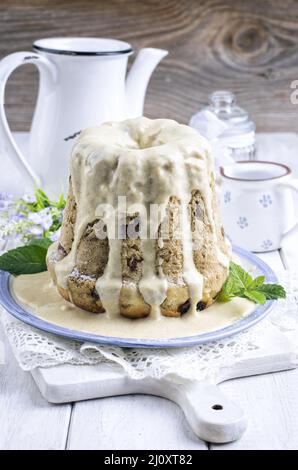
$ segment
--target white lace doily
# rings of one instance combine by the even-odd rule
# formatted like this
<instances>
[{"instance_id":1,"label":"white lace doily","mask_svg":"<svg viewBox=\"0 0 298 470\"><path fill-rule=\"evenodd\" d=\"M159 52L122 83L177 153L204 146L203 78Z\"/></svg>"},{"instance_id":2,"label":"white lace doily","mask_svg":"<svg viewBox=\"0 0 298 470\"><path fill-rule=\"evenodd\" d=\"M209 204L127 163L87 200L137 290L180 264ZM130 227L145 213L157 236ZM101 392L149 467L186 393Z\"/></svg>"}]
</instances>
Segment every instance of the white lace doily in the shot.
<instances>
[{"instance_id":1,"label":"white lace doily","mask_svg":"<svg viewBox=\"0 0 298 470\"><path fill-rule=\"evenodd\" d=\"M4 311L0 316L4 330L8 338L14 354L21 368L28 371L40 366L49 367L61 364L87 364L112 363L123 368L129 376L135 379L141 379L147 376L156 378L171 377L176 380L200 380L214 377L221 368L230 366L242 359L253 350L260 349L273 332L277 331L281 334L286 336L290 343L293 356L293 363L298 365L298 272L284 271L279 274L280 283L287 289L287 300L277 302L275 307L271 314L258 324L244 332L226 339L189 348L177 349L133 349L123 348L71 341L35 329L19 321Z\"/></svg>"}]
</instances>

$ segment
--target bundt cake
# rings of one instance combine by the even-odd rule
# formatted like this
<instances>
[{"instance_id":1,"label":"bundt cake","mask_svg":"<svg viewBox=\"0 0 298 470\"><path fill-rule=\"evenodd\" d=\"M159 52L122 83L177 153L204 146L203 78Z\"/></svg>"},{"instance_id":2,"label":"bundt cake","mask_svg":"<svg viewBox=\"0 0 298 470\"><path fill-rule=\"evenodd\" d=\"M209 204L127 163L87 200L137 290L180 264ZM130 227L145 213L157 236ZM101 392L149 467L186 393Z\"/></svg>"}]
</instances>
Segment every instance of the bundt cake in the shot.
<instances>
[{"instance_id":1,"label":"bundt cake","mask_svg":"<svg viewBox=\"0 0 298 470\"><path fill-rule=\"evenodd\" d=\"M187 312L191 314L211 304L227 278L231 250L225 239L217 202L213 161L208 142L193 129L171 120L162 119L152 120L142 117L121 122L107 122L98 127L86 129L80 135L72 150L69 190L59 241L50 247L47 258L48 269L60 293L66 300L87 311L137 318L160 315L178 317Z\"/></svg>"}]
</instances>

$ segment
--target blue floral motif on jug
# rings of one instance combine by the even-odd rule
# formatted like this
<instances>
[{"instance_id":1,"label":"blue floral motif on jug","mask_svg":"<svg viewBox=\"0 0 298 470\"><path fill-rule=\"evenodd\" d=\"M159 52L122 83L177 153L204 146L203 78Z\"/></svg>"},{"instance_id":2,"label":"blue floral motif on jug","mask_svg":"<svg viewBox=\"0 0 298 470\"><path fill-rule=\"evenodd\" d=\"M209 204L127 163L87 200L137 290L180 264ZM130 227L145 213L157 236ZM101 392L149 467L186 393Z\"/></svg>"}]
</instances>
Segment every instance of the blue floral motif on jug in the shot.
<instances>
[{"instance_id":1,"label":"blue floral motif on jug","mask_svg":"<svg viewBox=\"0 0 298 470\"><path fill-rule=\"evenodd\" d=\"M231 193L230 191L226 191L224 195L224 201L225 203L229 203L231 200Z\"/></svg>"},{"instance_id":2,"label":"blue floral motif on jug","mask_svg":"<svg viewBox=\"0 0 298 470\"><path fill-rule=\"evenodd\" d=\"M268 208L271 204L272 206L272 199L270 195L266 194L262 195L262 196L259 201L261 205L265 208Z\"/></svg>"},{"instance_id":3,"label":"blue floral motif on jug","mask_svg":"<svg viewBox=\"0 0 298 470\"><path fill-rule=\"evenodd\" d=\"M273 242L269 239L265 239L265 241L264 239L261 245L261 248L265 249L263 250L268 250L273 246Z\"/></svg>"},{"instance_id":4,"label":"blue floral motif on jug","mask_svg":"<svg viewBox=\"0 0 298 470\"><path fill-rule=\"evenodd\" d=\"M248 222L246 217L244 217L240 216L237 221L238 226L242 229L244 229L248 227Z\"/></svg>"}]
</instances>

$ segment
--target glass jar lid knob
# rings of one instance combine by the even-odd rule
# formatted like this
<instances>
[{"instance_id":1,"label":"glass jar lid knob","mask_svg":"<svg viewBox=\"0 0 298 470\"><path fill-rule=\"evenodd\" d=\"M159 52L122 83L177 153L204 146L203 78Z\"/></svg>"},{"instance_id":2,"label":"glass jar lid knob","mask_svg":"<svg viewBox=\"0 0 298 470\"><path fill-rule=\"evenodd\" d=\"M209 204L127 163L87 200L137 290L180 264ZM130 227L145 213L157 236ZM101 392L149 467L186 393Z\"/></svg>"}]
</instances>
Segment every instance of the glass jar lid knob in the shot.
<instances>
[{"instance_id":1,"label":"glass jar lid knob","mask_svg":"<svg viewBox=\"0 0 298 470\"><path fill-rule=\"evenodd\" d=\"M227 112L234 106L236 102L236 98L234 94L232 92L228 91L220 90L221 91L216 91L212 93L209 97L209 101L215 112L225 111Z\"/></svg>"}]
</instances>

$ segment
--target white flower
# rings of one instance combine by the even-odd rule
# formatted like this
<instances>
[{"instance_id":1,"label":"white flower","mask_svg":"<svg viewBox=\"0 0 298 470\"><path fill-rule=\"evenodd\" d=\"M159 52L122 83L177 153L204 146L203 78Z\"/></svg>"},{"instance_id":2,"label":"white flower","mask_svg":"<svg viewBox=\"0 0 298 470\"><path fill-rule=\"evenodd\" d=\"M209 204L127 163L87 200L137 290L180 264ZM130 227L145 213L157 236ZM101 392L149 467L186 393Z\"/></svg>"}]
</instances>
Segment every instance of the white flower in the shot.
<instances>
[{"instance_id":1,"label":"white flower","mask_svg":"<svg viewBox=\"0 0 298 470\"><path fill-rule=\"evenodd\" d=\"M58 241L58 240L60 236L60 231L62 230L58 229L57 231L52 233L49 237L53 242Z\"/></svg>"},{"instance_id":2,"label":"white flower","mask_svg":"<svg viewBox=\"0 0 298 470\"><path fill-rule=\"evenodd\" d=\"M38 212L34 213L29 213L28 218L29 220L37 225L41 226L42 229L46 231L47 230L51 227L53 223L53 219L51 214L50 212L50 208L45 208Z\"/></svg>"},{"instance_id":3,"label":"white flower","mask_svg":"<svg viewBox=\"0 0 298 470\"><path fill-rule=\"evenodd\" d=\"M30 203L34 203L36 200L35 196L33 195L35 194L26 193L22 198L25 202Z\"/></svg>"},{"instance_id":4,"label":"white flower","mask_svg":"<svg viewBox=\"0 0 298 470\"><path fill-rule=\"evenodd\" d=\"M9 193L5 192L0 192L0 210L7 210L11 205L13 201L13 195Z\"/></svg>"},{"instance_id":5,"label":"white flower","mask_svg":"<svg viewBox=\"0 0 298 470\"><path fill-rule=\"evenodd\" d=\"M41 227L35 226L36 227L32 227L28 229L28 234L33 235L35 237L41 237L43 234L43 229Z\"/></svg>"}]
</instances>

